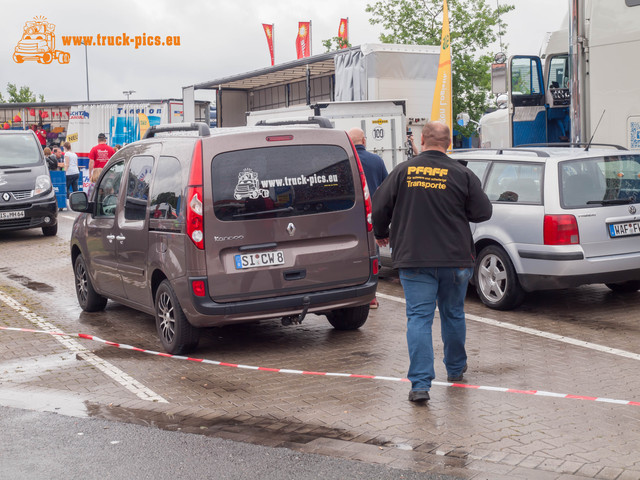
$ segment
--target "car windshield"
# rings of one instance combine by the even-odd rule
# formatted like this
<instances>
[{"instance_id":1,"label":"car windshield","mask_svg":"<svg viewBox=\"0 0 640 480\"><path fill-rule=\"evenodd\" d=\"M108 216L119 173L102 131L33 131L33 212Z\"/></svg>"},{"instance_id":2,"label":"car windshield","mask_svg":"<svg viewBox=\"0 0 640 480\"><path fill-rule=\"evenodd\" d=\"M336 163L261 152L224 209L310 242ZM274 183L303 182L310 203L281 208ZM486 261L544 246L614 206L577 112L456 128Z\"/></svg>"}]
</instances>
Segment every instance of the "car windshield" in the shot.
<instances>
[{"instance_id":1,"label":"car windshield","mask_svg":"<svg viewBox=\"0 0 640 480\"><path fill-rule=\"evenodd\" d=\"M13 168L31 166L38 164L41 160L41 154L39 145L35 141L33 135L22 135L9 134L5 135L0 135L0 168Z\"/></svg>"},{"instance_id":2,"label":"car windshield","mask_svg":"<svg viewBox=\"0 0 640 480\"><path fill-rule=\"evenodd\" d=\"M640 155L618 155L566 161L560 163L561 196L563 207L568 208L578 208L631 203L638 203L640 199Z\"/></svg>"}]
</instances>

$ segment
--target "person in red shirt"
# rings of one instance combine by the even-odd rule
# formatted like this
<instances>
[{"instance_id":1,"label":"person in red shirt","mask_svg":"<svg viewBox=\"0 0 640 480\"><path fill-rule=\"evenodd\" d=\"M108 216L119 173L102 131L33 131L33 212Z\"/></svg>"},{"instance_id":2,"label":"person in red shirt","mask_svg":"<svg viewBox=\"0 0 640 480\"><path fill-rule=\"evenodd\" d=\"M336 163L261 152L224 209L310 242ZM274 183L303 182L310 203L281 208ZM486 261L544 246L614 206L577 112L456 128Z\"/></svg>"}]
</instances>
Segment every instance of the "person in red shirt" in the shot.
<instances>
[{"instance_id":1,"label":"person in red shirt","mask_svg":"<svg viewBox=\"0 0 640 480\"><path fill-rule=\"evenodd\" d=\"M89 153L89 176L90 178L94 168L103 168L116 151L113 148L107 144L106 136L103 132L98 135L98 144L91 149Z\"/></svg>"},{"instance_id":2,"label":"person in red shirt","mask_svg":"<svg viewBox=\"0 0 640 480\"><path fill-rule=\"evenodd\" d=\"M41 127L37 128L39 127L35 125L33 127L33 131L35 132L38 139L43 149L47 146L47 142L46 138L47 132Z\"/></svg>"}]
</instances>

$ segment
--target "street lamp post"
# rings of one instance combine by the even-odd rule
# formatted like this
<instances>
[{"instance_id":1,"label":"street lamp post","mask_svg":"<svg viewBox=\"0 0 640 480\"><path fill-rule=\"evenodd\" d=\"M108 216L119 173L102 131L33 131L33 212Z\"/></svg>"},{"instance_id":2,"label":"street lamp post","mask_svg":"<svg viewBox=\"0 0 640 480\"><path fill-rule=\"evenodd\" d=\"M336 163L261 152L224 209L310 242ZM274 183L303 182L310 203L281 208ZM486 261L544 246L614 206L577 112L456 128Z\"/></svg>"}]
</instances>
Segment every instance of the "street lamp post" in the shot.
<instances>
[{"instance_id":1,"label":"street lamp post","mask_svg":"<svg viewBox=\"0 0 640 480\"><path fill-rule=\"evenodd\" d=\"M90 100L89 93L89 89L88 68L88 64L87 45L83 38L82 43L85 48L85 61L86 79L87 99L88 102Z\"/></svg>"},{"instance_id":2,"label":"street lamp post","mask_svg":"<svg viewBox=\"0 0 640 480\"><path fill-rule=\"evenodd\" d=\"M126 95L127 99L127 101L128 101L131 94L136 93L134 90L126 90L128 91L123 91L123 94Z\"/></svg>"}]
</instances>

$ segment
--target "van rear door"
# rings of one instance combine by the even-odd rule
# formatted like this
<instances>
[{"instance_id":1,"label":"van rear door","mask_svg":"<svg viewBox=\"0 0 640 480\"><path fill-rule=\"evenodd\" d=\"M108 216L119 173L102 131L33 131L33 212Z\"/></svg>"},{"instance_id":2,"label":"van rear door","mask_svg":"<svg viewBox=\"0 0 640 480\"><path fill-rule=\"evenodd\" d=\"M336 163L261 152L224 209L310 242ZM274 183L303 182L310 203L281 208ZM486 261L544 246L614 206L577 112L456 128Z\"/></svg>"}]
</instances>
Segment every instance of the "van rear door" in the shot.
<instances>
[{"instance_id":1,"label":"van rear door","mask_svg":"<svg viewBox=\"0 0 640 480\"><path fill-rule=\"evenodd\" d=\"M369 248L362 188L353 152L345 132L321 129L277 130L266 128L251 132L215 135L203 141L203 156L205 192L205 245L210 296L216 301L223 302L271 297L356 285L366 282L370 274Z\"/></svg>"}]
</instances>

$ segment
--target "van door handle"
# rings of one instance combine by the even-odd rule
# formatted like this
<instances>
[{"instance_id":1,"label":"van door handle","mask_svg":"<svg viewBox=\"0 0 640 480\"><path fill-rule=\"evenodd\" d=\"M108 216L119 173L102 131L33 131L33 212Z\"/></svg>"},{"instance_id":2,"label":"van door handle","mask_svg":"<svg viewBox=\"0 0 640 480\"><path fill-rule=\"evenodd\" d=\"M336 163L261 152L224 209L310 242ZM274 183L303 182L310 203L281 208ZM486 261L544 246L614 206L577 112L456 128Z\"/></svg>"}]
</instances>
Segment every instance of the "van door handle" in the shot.
<instances>
[{"instance_id":1,"label":"van door handle","mask_svg":"<svg viewBox=\"0 0 640 480\"><path fill-rule=\"evenodd\" d=\"M306 269L302 269L300 270L292 270L284 272L283 273L284 279L288 281L305 279L306 275Z\"/></svg>"},{"instance_id":2,"label":"van door handle","mask_svg":"<svg viewBox=\"0 0 640 480\"><path fill-rule=\"evenodd\" d=\"M109 242L111 242L116 238L115 235L111 234L109 235L107 235L106 238Z\"/></svg>"},{"instance_id":3,"label":"van door handle","mask_svg":"<svg viewBox=\"0 0 640 480\"><path fill-rule=\"evenodd\" d=\"M117 240L122 242L123 241L127 238L126 237L121 235L119 235L115 237L116 239Z\"/></svg>"}]
</instances>

